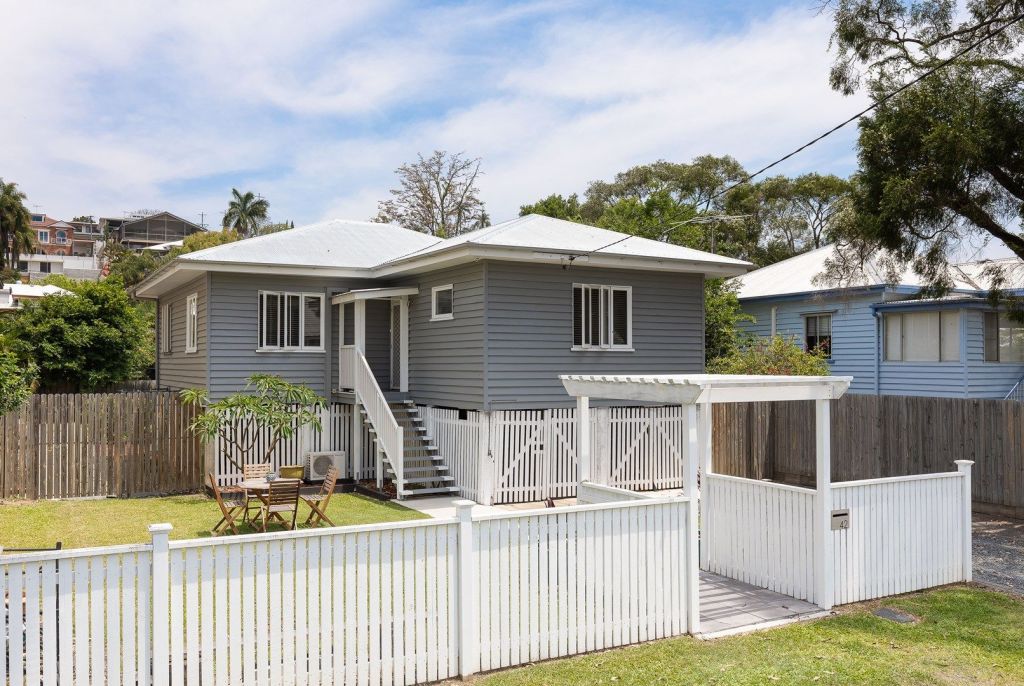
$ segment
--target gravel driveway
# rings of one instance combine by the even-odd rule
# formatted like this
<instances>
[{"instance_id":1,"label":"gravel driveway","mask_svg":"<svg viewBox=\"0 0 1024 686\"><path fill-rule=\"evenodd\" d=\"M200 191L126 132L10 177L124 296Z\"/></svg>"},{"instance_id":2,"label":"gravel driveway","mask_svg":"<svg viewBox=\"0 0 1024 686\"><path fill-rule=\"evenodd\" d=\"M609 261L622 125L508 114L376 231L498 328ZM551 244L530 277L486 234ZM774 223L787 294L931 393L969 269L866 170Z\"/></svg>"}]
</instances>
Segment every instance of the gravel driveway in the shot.
<instances>
[{"instance_id":1,"label":"gravel driveway","mask_svg":"<svg viewBox=\"0 0 1024 686\"><path fill-rule=\"evenodd\" d=\"M973 522L973 551L974 581L994 586L1024 596L1024 521L1006 519L984 515L975 515Z\"/></svg>"}]
</instances>

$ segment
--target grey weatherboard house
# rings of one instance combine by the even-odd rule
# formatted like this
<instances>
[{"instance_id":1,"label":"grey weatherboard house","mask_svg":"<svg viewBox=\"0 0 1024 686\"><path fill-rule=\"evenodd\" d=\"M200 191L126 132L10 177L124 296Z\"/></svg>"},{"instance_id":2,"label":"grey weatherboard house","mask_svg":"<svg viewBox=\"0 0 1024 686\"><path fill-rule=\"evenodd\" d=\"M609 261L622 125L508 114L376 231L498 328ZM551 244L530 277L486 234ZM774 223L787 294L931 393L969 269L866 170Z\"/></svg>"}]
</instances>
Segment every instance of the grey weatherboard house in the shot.
<instances>
[{"instance_id":1,"label":"grey weatherboard house","mask_svg":"<svg viewBox=\"0 0 1024 686\"><path fill-rule=\"evenodd\" d=\"M1020 382L1024 372L1024 328L988 303L986 267L996 261L1008 278L1007 290L1020 292L1021 262L1015 259L963 263L953 266L954 288L945 298L921 298L922 281L909 269L894 282L877 262L869 263L842 288L832 287L817 280L834 248L828 245L738 277L740 306L756 321L743 324L747 332L764 337L778 335L799 340L805 349L820 346L828 349L832 374L854 377L849 393L1004 399L1022 399Z\"/></svg>"},{"instance_id":2,"label":"grey weatherboard house","mask_svg":"<svg viewBox=\"0 0 1024 686\"><path fill-rule=\"evenodd\" d=\"M458 420L511 411L550 411L575 405L558 380L559 373L698 372L703 371L703 278L733 276L747 271L747 262L532 214L446 240L386 224L333 220L185 254L140 283L135 295L158 301L157 383L162 389L206 388L214 400L241 389L252 372L269 372L309 386L336 405L356 407L351 417L364 431L353 429L344 449L361 453L360 436L366 433L402 491L443 492L462 486L454 476L441 474L451 456L440 455L424 427L423 415L435 409L452 410ZM410 467L414 451L433 455L434 471L429 460ZM447 450L462 450L479 459L477 445L468 448L457 441Z\"/></svg>"}]
</instances>

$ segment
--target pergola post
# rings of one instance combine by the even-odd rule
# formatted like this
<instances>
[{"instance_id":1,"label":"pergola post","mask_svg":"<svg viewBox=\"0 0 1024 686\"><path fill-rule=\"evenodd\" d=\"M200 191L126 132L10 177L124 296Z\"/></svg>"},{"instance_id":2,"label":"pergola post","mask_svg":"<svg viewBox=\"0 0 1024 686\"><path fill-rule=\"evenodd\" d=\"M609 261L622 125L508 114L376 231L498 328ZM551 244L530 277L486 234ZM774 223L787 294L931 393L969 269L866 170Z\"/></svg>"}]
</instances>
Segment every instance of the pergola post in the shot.
<instances>
[{"instance_id":1,"label":"pergola post","mask_svg":"<svg viewBox=\"0 0 1024 686\"><path fill-rule=\"evenodd\" d=\"M578 483L592 480L591 432L589 396L577 396L577 439Z\"/></svg>"},{"instance_id":2,"label":"pergola post","mask_svg":"<svg viewBox=\"0 0 1024 686\"><path fill-rule=\"evenodd\" d=\"M707 569L709 565L710 546L709 507L710 488L709 477L713 472L713 460L712 449L713 441L712 428L713 406L710 402L700 403L699 412L698 438L700 449L700 477L701 481L699 487L700 525L700 569Z\"/></svg>"},{"instance_id":3,"label":"pergola post","mask_svg":"<svg viewBox=\"0 0 1024 686\"><path fill-rule=\"evenodd\" d=\"M826 611L832 609L834 598L834 578L831 527L832 498L831 489L831 445L830 422L830 399L816 399L815 404L816 488L813 529L814 555L815 603Z\"/></svg>"},{"instance_id":4,"label":"pergola post","mask_svg":"<svg viewBox=\"0 0 1024 686\"><path fill-rule=\"evenodd\" d=\"M687 536L686 542L687 554L687 624L689 633L694 634L699 633L699 579L700 567L698 557L698 514L699 498L697 490L698 476L698 461L702 453L698 436L698 418L696 405L691 403L683 406L684 430L684 495L689 498Z\"/></svg>"}]
</instances>

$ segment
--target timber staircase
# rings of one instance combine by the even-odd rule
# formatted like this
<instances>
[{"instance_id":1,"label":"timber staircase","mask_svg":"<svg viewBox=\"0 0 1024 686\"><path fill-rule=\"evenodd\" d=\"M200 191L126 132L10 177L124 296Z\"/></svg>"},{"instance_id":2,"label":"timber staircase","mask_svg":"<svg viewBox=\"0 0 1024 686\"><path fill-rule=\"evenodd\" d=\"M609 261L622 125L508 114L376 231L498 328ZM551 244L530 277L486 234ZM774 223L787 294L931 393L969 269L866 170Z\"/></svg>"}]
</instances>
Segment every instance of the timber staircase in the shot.
<instances>
[{"instance_id":1,"label":"timber staircase","mask_svg":"<svg viewBox=\"0 0 1024 686\"><path fill-rule=\"evenodd\" d=\"M385 453L384 460L386 473L389 478L395 481L399 496L403 498L460 494L460 490L454 483L454 478L448 474L448 467L443 464L443 460L436 446L431 441L415 403L409 399L388 401L391 412L403 430L404 441L402 477L400 482L390 461ZM376 433L363 408L359 408L371 435L376 442Z\"/></svg>"}]
</instances>

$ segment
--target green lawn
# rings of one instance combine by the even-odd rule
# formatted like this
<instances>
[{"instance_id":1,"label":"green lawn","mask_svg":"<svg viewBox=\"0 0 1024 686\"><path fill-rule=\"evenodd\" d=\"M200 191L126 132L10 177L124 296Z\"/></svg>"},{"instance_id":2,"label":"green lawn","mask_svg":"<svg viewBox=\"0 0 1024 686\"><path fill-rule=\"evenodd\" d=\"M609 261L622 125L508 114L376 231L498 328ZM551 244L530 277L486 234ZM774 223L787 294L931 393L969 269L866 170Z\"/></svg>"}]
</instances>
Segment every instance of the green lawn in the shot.
<instances>
[{"instance_id":1,"label":"green lawn","mask_svg":"<svg viewBox=\"0 0 1024 686\"><path fill-rule=\"evenodd\" d=\"M472 681L476 686L602 684L726 684L730 685L761 684L1024 684L1024 602L1002 594L973 587L954 587L883 601L922 618L918 624L902 625L875 617L870 612L881 603L858 605L834 617L739 637L702 642L691 638L678 638L535 665L479 677Z\"/></svg>"},{"instance_id":2,"label":"green lawn","mask_svg":"<svg viewBox=\"0 0 1024 686\"><path fill-rule=\"evenodd\" d=\"M22 503L0 503L0 546L7 548L52 547L56 541L61 541L65 547L85 547L149 541L148 524L170 522L174 528L170 538L179 539L210 536L210 529L220 520L220 511L215 501L202 495L187 495L155 498L46 501ZM327 513L336 525L341 526L426 518L423 514L390 502L381 502L358 495L334 494ZM299 524L304 520L309 511L305 503L300 503ZM241 533L251 533L252 529L245 527ZM271 530L280 530L279 526L272 525Z\"/></svg>"}]
</instances>

